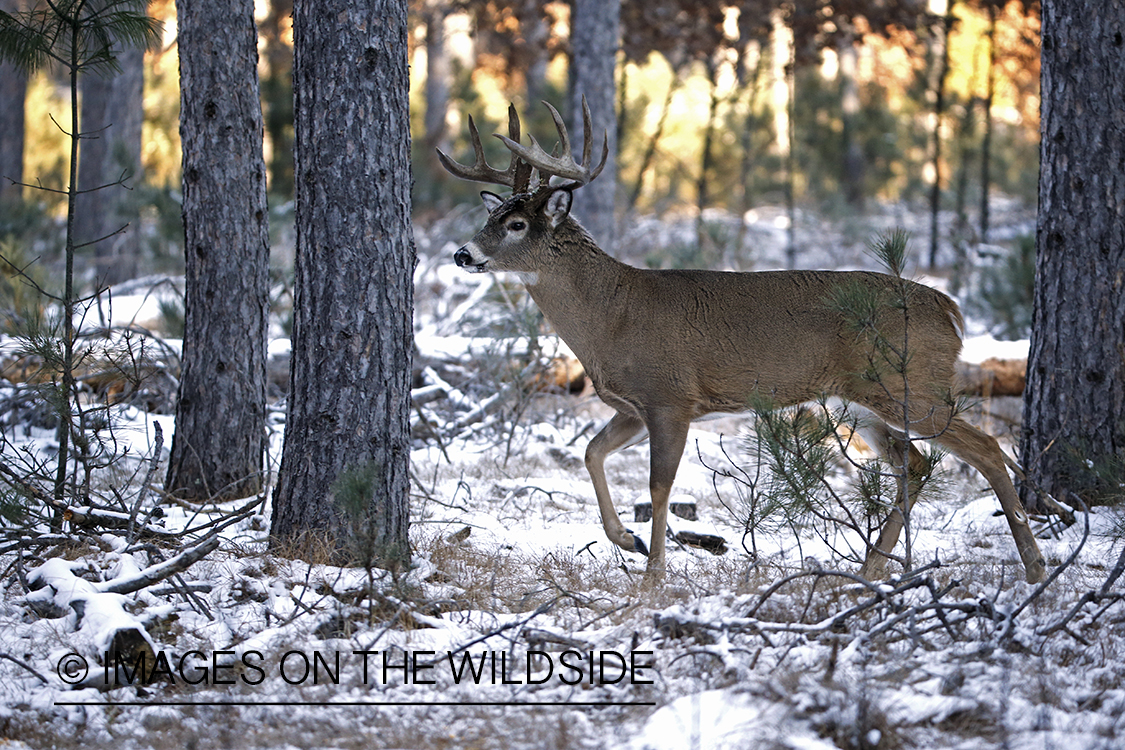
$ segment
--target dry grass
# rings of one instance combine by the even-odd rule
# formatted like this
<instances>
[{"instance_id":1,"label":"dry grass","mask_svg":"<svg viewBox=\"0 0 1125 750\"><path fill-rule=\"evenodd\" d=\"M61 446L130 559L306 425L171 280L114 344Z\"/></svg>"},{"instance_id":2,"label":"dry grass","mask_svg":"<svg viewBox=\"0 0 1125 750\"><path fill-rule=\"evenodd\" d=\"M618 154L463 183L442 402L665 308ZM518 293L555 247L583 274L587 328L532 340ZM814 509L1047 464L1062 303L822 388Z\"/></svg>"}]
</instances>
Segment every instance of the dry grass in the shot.
<instances>
[{"instance_id":1,"label":"dry grass","mask_svg":"<svg viewBox=\"0 0 1125 750\"><path fill-rule=\"evenodd\" d=\"M596 617L608 624L618 624L637 617L637 612L650 612L720 593L731 597L757 591L777 574L769 566L751 566L738 555L708 556L669 565L664 581L656 584L644 576L643 558L625 560L619 556L607 560L588 555L552 551L539 556L518 553L510 549L482 548L472 544L472 539L450 543L441 533L427 533L416 536L415 553L427 557L439 571L435 579L456 588L458 608L508 613L527 612L554 600L573 612L579 621Z\"/></svg>"},{"instance_id":2,"label":"dry grass","mask_svg":"<svg viewBox=\"0 0 1125 750\"><path fill-rule=\"evenodd\" d=\"M318 530L307 530L296 536L285 539L271 541L270 549L267 556L276 560L299 560L310 565L339 565L341 561L339 547L335 539L329 536L326 531Z\"/></svg>"}]
</instances>

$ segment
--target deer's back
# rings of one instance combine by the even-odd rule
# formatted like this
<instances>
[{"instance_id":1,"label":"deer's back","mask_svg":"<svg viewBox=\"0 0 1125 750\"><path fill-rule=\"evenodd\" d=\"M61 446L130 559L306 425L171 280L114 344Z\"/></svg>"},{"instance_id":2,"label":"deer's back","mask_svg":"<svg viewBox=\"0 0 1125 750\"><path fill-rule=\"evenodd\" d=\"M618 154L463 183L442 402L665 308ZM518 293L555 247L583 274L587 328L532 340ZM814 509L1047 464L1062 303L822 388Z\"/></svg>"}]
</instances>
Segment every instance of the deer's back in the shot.
<instances>
[{"instance_id":1,"label":"deer's back","mask_svg":"<svg viewBox=\"0 0 1125 750\"><path fill-rule=\"evenodd\" d=\"M683 404L687 395L698 416L711 411L740 411L756 393L782 403L798 403L826 393L864 401L870 390L900 390L902 378L884 365L884 377L893 382L873 383L870 370L888 347L906 346L912 390L936 382L948 389L960 346L961 316L953 300L930 287L871 272L790 271L737 273L702 271L656 271L632 269L627 298L618 305L604 331L599 362L584 363L603 396L642 394L647 403ZM857 299L873 300L880 313L871 320L851 308Z\"/></svg>"}]
</instances>

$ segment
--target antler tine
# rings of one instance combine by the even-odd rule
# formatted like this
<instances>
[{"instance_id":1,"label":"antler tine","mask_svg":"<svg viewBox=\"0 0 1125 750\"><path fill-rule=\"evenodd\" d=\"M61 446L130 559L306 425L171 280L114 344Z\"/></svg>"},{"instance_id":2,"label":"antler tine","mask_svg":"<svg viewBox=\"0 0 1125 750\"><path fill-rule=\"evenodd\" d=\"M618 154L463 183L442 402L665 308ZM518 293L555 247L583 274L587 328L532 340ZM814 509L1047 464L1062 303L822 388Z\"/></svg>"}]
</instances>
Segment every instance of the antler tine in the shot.
<instances>
[{"instance_id":1,"label":"antler tine","mask_svg":"<svg viewBox=\"0 0 1125 750\"><path fill-rule=\"evenodd\" d=\"M584 93L581 99L583 114L583 149L582 162L584 166L589 164L589 159L592 149L592 127L590 110ZM608 138L608 133L605 137Z\"/></svg>"},{"instance_id":2,"label":"antler tine","mask_svg":"<svg viewBox=\"0 0 1125 750\"><path fill-rule=\"evenodd\" d=\"M573 161L572 151L567 128L560 114L556 108L548 102L544 101L551 114L554 123L559 137L559 149L563 158L569 158Z\"/></svg>"},{"instance_id":3,"label":"antler tine","mask_svg":"<svg viewBox=\"0 0 1125 750\"><path fill-rule=\"evenodd\" d=\"M608 154L608 133L603 137L603 153L598 166L591 170L590 161L592 146L592 127L589 109L583 96L584 145L582 164L576 163L573 155L567 130L562 118L557 109L548 102L544 102L551 114L559 135L561 155L555 156L546 152L534 138L530 136L531 146L525 146L510 138L498 135L512 153L539 171L541 175L560 177L571 181L559 187L575 188L589 183L600 174L607 160Z\"/></svg>"},{"instance_id":4,"label":"antler tine","mask_svg":"<svg viewBox=\"0 0 1125 750\"><path fill-rule=\"evenodd\" d=\"M509 120L508 126L509 132L509 137L517 143L521 141L521 126L517 110L516 109L514 103L510 103L508 112Z\"/></svg>"},{"instance_id":5,"label":"antler tine","mask_svg":"<svg viewBox=\"0 0 1125 750\"><path fill-rule=\"evenodd\" d=\"M471 167L456 162L437 148L438 158L443 167L452 174L461 179L511 187L517 192L526 191L531 173L530 165L525 164L518 154L513 153L511 162L505 170L496 169L487 163L478 130L471 115L469 115L469 131L471 144L474 152L475 162ZM513 105L509 111L509 133L518 141L520 133L519 119Z\"/></svg>"},{"instance_id":6,"label":"antler tine","mask_svg":"<svg viewBox=\"0 0 1125 750\"><path fill-rule=\"evenodd\" d=\"M514 194L528 192L533 170L532 166L522 159L513 154L509 169L513 176L512 186ZM521 139L521 132L519 116L514 104L510 102L509 111L509 138L518 144Z\"/></svg>"}]
</instances>

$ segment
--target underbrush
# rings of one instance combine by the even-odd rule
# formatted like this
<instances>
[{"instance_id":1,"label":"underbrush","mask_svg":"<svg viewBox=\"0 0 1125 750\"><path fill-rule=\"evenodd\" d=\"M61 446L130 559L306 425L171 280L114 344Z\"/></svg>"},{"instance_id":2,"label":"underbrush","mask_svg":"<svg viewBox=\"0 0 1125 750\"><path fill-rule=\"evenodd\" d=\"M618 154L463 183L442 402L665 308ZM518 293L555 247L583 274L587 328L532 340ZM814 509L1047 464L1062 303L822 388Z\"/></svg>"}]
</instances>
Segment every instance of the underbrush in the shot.
<instances>
[{"instance_id":1,"label":"underbrush","mask_svg":"<svg viewBox=\"0 0 1125 750\"><path fill-rule=\"evenodd\" d=\"M561 519L509 517L509 528L483 522L506 498L501 492L475 494L473 513L423 502L426 519L413 527L413 567L406 573L333 566L329 554L309 564L265 551L261 517L247 516L231 526L224 547L176 574L128 595L127 613L146 631L156 651L174 655L223 653L233 666L200 686L168 678L111 690L66 690L52 674L59 656L74 651L98 663L59 585L50 598L54 609L31 604L15 578L9 578L0 651L18 658L4 661L5 734L33 746L74 747L112 743L124 747L399 747L425 748L679 747L725 747L723 737L755 742L754 747L872 748L1025 746L1065 735L1073 747L1108 748L1120 740L1125 694L1116 678L1123 653L1121 562L1103 554L1072 555L1082 542L1082 528L1067 529L1051 551L1065 559L1056 579L1043 588L1022 583L1012 560L976 555L920 566L911 575L873 584L827 559L771 554L753 560L736 550L721 556L673 545L664 583L645 583L642 559L607 549L591 501L578 497ZM635 682L585 678L573 685L545 678L546 663L564 652L640 655L647 668ZM102 588L151 564L143 550L106 549L104 542L73 545L63 557L82 566L81 576ZM338 682L287 679L278 667L293 652L343 655ZM497 680L456 681L445 662L501 657L522 667ZM509 480L530 469L523 483L557 487L563 469L534 461L508 464ZM1102 549L1110 513L1092 515L1088 550ZM238 661L257 651L266 678L252 686L238 680L257 674ZM700 523L723 530L722 505L702 506ZM369 653L372 680L364 677L355 653ZM448 465L440 474L464 477L467 466ZM421 681L397 665L421 665ZM621 457L627 465L644 458L635 450ZM215 522L235 509L212 508ZM28 557L25 566L34 579L36 560ZM568 526L590 527L571 537Z\"/></svg>"}]
</instances>

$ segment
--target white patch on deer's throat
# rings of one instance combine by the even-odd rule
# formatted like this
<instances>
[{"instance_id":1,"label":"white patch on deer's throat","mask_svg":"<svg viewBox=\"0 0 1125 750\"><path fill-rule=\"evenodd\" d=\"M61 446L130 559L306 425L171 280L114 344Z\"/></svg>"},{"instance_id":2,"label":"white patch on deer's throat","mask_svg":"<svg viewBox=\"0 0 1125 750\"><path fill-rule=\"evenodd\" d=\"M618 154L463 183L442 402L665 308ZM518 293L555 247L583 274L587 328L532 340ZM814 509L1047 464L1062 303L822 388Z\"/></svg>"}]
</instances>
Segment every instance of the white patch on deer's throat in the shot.
<instances>
[{"instance_id":1,"label":"white patch on deer's throat","mask_svg":"<svg viewBox=\"0 0 1125 750\"><path fill-rule=\"evenodd\" d=\"M529 287L536 286L539 282L539 273L535 271L531 271L529 272L517 272L516 275L524 285Z\"/></svg>"}]
</instances>

